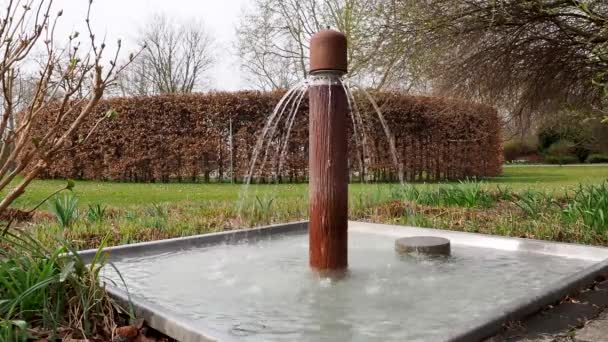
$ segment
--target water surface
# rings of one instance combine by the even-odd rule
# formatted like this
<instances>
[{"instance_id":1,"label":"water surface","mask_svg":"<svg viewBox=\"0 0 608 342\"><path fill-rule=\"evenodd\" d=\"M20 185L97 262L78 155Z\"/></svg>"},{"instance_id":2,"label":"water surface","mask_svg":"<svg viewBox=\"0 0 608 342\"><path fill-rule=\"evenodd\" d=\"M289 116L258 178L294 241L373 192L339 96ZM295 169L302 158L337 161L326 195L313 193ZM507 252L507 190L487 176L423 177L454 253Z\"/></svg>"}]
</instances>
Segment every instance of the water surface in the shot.
<instances>
[{"instance_id":1,"label":"water surface","mask_svg":"<svg viewBox=\"0 0 608 342\"><path fill-rule=\"evenodd\" d=\"M591 264L587 261L521 252L511 252L455 245L451 258L427 258L396 255L393 249L394 239L381 235L350 232L349 273L345 279L335 280L315 276L307 267L308 249L307 235L284 235L257 242L197 248L160 255L126 259L116 263L132 293L169 308L175 312L238 339L272 341L440 341L453 330L487 314L499 307L530 295L544 287Z\"/></svg>"}]
</instances>

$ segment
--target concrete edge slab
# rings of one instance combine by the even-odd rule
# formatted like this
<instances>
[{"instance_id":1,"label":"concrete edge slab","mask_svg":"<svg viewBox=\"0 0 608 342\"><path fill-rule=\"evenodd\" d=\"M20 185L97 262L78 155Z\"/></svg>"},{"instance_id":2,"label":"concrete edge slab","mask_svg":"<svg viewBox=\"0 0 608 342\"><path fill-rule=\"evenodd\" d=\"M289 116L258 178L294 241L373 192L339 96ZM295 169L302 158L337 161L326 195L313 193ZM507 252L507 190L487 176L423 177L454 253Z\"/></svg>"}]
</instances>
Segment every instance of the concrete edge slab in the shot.
<instances>
[{"instance_id":1,"label":"concrete edge slab","mask_svg":"<svg viewBox=\"0 0 608 342\"><path fill-rule=\"evenodd\" d=\"M542 290L536 291L529 297L523 299L499 309L483 318L476 321L467 326L460 327L450 334L448 341L458 342L473 341L478 341L498 333L506 322L520 320L543 309L547 306L558 302L566 296L576 291L589 286L600 274L608 271L608 259L580 271L553 284L549 285Z\"/></svg>"},{"instance_id":2,"label":"concrete edge slab","mask_svg":"<svg viewBox=\"0 0 608 342\"><path fill-rule=\"evenodd\" d=\"M444 339L447 341L477 341L495 334L502 328L503 324L509 321L522 319L561 299L565 296L592 283L597 276L608 271L608 248L545 241L493 236L472 233L423 228L378 224L349 221L349 230L354 231L400 237L423 235L444 237L450 239L454 244L514 251L522 251L595 261L596 264L533 293L528 297L496 310L491 314L468 325L457 328ZM222 243L236 243L245 239L259 239L279 234L300 233L307 231L307 221L200 235L196 236L148 242L122 246L110 247L103 250L108 256L110 261L130 257ZM224 335L142 298L133 296L129 297L126 292L108 284L108 292L119 301L127 305L130 301L137 311L148 323L151 327L182 342L199 341L231 341L236 338ZM79 253L87 263L93 258L98 250L86 250Z\"/></svg>"},{"instance_id":3,"label":"concrete edge slab","mask_svg":"<svg viewBox=\"0 0 608 342\"><path fill-rule=\"evenodd\" d=\"M508 251L520 251L593 261L602 261L608 259L608 248L571 243L565 243L540 240L498 236L458 231L453 231L437 229L395 225L350 221L349 224L349 231L353 231L369 233L381 234L397 238L419 236L434 236L446 238L454 245L462 245L474 247L498 249Z\"/></svg>"},{"instance_id":4,"label":"concrete edge slab","mask_svg":"<svg viewBox=\"0 0 608 342\"><path fill-rule=\"evenodd\" d=\"M493 342L547 340L565 338L581 331L589 324L601 319L602 312L607 315L608 311L604 312L608 307L608 280L604 280L602 276L597 284L595 281L593 287L587 287L578 293L568 294L572 299L542 309L542 313L534 314L520 321L522 323L504 327L497 335L493 336L485 342Z\"/></svg>"},{"instance_id":5,"label":"concrete edge slab","mask_svg":"<svg viewBox=\"0 0 608 342\"><path fill-rule=\"evenodd\" d=\"M222 243L235 243L244 239L257 239L267 237L272 235L302 232L307 230L308 224L306 221L297 222L244 229L204 234L192 236L138 243L104 248L103 251L110 261L128 257L155 254L189 248ZM97 249L89 249L78 252L84 261L88 263L92 260L98 251Z\"/></svg>"},{"instance_id":6,"label":"concrete edge slab","mask_svg":"<svg viewBox=\"0 0 608 342\"><path fill-rule=\"evenodd\" d=\"M197 322L188 319L164 307L155 304L142 298L128 294L126 291L113 286L106 286L108 293L120 304L126 308L132 307L138 317L143 318L148 325L156 330L181 342L204 342L227 341L233 341L234 339L208 327L204 327Z\"/></svg>"}]
</instances>

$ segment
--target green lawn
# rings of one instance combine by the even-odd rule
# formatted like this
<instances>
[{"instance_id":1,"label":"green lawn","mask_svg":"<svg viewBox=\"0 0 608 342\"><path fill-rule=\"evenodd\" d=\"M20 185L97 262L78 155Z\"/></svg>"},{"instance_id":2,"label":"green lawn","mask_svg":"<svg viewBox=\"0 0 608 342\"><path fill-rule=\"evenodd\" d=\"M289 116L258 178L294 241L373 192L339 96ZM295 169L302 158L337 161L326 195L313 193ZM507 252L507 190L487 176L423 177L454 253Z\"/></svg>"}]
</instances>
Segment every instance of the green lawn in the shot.
<instances>
[{"instance_id":1,"label":"green lawn","mask_svg":"<svg viewBox=\"0 0 608 342\"><path fill-rule=\"evenodd\" d=\"M129 183L77 181L74 191L79 200L81 207L91 203L100 203L115 207L128 207L146 205L152 203L173 203L186 202L190 203L229 202L235 202L239 200L243 186L239 184L201 184L177 183L163 184ZM488 187L500 186L518 190L531 189L561 193L566 189L572 188L581 183L587 184L600 183L608 178L608 166L510 166L505 168L502 176L490 179L485 181ZM307 184L284 184L282 185L251 185L249 191L250 195L263 197L272 196L283 199L301 198L306 196ZM38 180L33 183L22 197L14 205L23 208L32 207L49 194L65 185L65 181L59 180ZM351 184L350 191L352 196L388 189L396 184ZM436 187L436 184L420 185L420 187Z\"/></svg>"},{"instance_id":2,"label":"green lawn","mask_svg":"<svg viewBox=\"0 0 608 342\"><path fill-rule=\"evenodd\" d=\"M608 166L506 166L502 176L482 181L445 184L419 184L403 187L397 184L352 184L350 188L349 217L356 220L439 228L483 233L582 243L608 246ZM21 223L21 227L33 232L40 241L51 246L57 243L58 235L78 248L94 248L106 237L108 245L125 244L277 223L304 220L308 217L307 184L251 185L246 197L242 195L243 184L153 184L77 181L74 190L75 198L62 198L62 202L54 202L44 205L31 221ZM66 182L59 180L40 180L33 183L14 206L21 208L31 208L51 193L65 186ZM63 209L56 207L67 200L76 201L79 208L62 204ZM580 188L579 184L594 185Z\"/></svg>"},{"instance_id":3,"label":"green lawn","mask_svg":"<svg viewBox=\"0 0 608 342\"><path fill-rule=\"evenodd\" d=\"M531 188L541 190L558 191L575 186L580 183L585 184L596 184L608 179L608 165L597 166L587 165L574 165L572 166L508 166L504 168L503 175L492 179L489 183L501 185L507 185L515 189L526 189Z\"/></svg>"}]
</instances>

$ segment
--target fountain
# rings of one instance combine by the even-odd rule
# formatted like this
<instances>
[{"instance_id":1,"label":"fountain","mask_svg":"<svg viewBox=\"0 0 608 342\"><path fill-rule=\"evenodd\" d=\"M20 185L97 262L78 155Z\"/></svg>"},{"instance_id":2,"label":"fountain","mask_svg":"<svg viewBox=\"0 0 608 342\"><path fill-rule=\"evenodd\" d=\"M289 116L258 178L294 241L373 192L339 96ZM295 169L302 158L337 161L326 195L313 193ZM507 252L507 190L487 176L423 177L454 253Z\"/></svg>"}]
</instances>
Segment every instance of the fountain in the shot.
<instances>
[{"instance_id":1,"label":"fountain","mask_svg":"<svg viewBox=\"0 0 608 342\"><path fill-rule=\"evenodd\" d=\"M310 105L309 151L310 187L309 221L107 248L108 255L119 274L108 268L104 271L108 281L108 291L116 298L130 304L154 328L180 341L235 340L312 341L475 341L493 335L508 321L518 319L560 299L572 291L593 281L594 277L608 269L608 249L585 246L410 227L383 225L348 221L347 125L349 116L356 123L355 102L342 80L347 68L345 35L325 29L311 39L311 78L288 92L271 115L253 154L251 177L258 154L265 159L268 151L263 139L272 136L284 111L289 110L287 124L290 128L304 91L308 90ZM80 252L85 261L94 258L97 250ZM386 131L389 125L380 117ZM120 287L123 278L128 287Z\"/></svg>"},{"instance_id":2,"label":"fountain","mask_svg":"<svg viewBox=\"0 0 608 342\"><path fill-rule=\"evenodd\" d=\"M351 108L347 87L343 85L342 78L347 72L347 37L339 32L327 29L316 33L310 40L310 72L312 80L308 89L310 105L309 150L309 261L312 268L323 273L339 274L348 267L348 166L347 153L348 145L347 134L348 114ZM450 250L449 239L434 237L415 237L401 239L396 242L396 248L399 253L410 252L448 255ZM387 133L387 138L391 141L391 134L381 114L378 114ZM399 165L395 157L395 165Z\"/></svg>"},{"instance_id":3,"label":"fountain","mask_svg":"<svg viewBox=\"0 0 608 342\"><path fill-rule=\"evenodd\" d=\"M340 79L347 71L347 40L343 34L330 30L323 30L312 37L310 47L310 72L313 78L309 91L310 110L309 143L309 255L311 267L323 271L336 271L346 269L347 265L348 175L347 144L348 102L345 88L343 87Z\"/></svg>"}]
</instances>

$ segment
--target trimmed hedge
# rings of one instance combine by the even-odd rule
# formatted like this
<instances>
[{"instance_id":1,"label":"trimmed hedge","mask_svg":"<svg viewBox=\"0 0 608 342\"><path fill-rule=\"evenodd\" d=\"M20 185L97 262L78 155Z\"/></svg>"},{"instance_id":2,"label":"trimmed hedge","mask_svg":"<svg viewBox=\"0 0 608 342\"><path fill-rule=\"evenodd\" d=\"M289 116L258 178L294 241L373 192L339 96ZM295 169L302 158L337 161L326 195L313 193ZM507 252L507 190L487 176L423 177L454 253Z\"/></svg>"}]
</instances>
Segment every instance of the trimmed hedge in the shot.
<instances>
[{"instance_id":1,"label":"trimmed hedge","mask_svg":"<svg viewBox=\"0 0 608 342\"><path fill-rule=\"evenodd\" d=\"M99 126L97 131L83 144L78 143L94 124L97 117L92 116L72 139L72 146L51 163L43 177L135 181L167 181L171 180L204 181L233 178L241 182L249 169L253 149L269 114L284 92L270 92L241 91L126 98L114 98L102 101L97 109L99 116L111 109L118 111L118 117ZM372 95L378 102L395 138L395 142L406 178L410 181L433 181L471 177L497 176L500 172L503 163L500 133L500 124L496 110L488 106L440 98L406 96L399 93L377 93ZM357 95L358 108L363 119L369 150L367 155L362 155L350 127L349 162L353 179L360 179L362 175L368 180L389 181L397 179L397 173L389 152L389 145L382 127L370 103ZM280 181L305 181L307 176L308 150L308 99L304 98L291 133L284 166L279 176ZM262 182L277 175L278 163L276 157L263 164L258 159L256 178ZM284 119L279 126L270 150L274 151L280 146L287 127ZM35 127L35 136L42 135L45 127ZM365 159L366 168L361 169L358 160ZM50 120L54 114L52 110L43 114Z\"/></svg>"},{"instance_id":2,"label":"trimmed hedge","mask_svg":"<svg viewBox=\"0 0 608 342\"><path fill-rule=\"evenodd\" d=\"M593 154L589 155L586 161L588 163L592 163L590 164L597 163L608 163L608 155L606 154Z\"/></svg>"},{"instance_id":3,"label":"trimmed hedge","mask_svg":"<svg viewBox=\"0 0 608 342\"><path fill-rule=\"evenodd\" d=\"M558 165L567 164L575 164L579 163L579 161L578 157L574 156L564 155L566 156L546 155L544 159L546 163L551 164L560 164Z\"/></svg>"}]
</instances>

